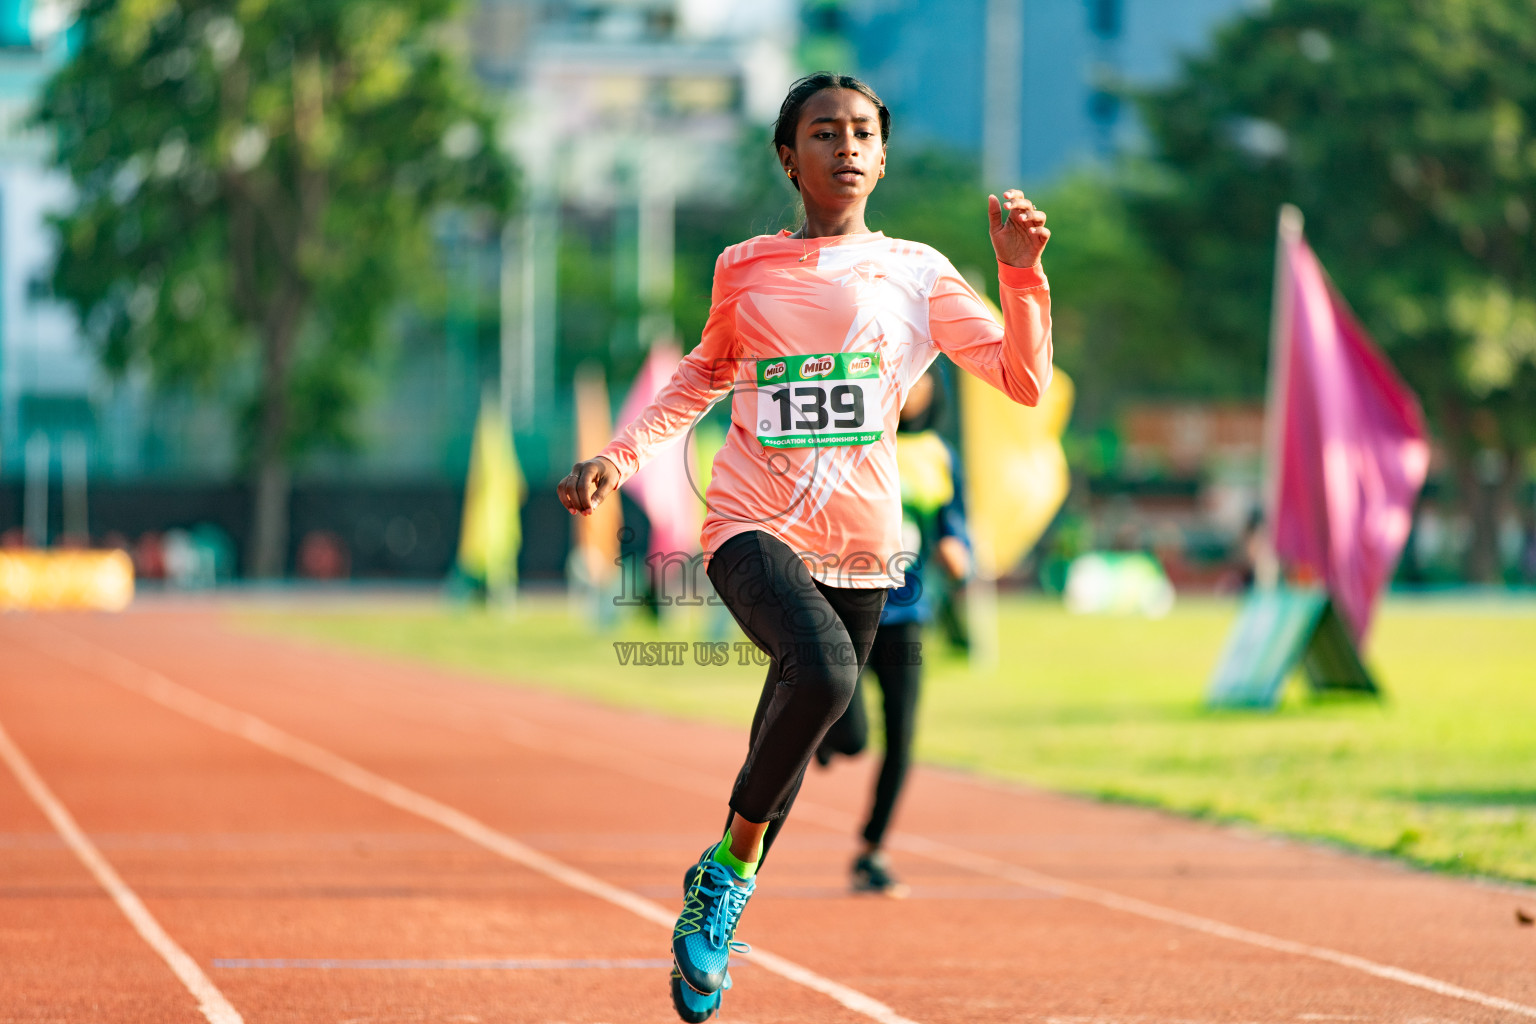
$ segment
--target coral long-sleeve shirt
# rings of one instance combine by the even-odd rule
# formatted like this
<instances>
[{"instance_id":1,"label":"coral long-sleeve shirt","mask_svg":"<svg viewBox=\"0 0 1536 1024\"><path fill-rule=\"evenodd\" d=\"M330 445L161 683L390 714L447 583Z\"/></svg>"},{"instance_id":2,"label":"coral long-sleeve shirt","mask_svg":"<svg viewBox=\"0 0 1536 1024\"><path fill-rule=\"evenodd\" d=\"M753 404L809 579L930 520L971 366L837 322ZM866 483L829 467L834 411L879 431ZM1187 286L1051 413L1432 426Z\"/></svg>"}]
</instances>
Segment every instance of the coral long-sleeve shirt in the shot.
<instances>
[{"instance_id":1,"label":"coral long-sleeve shirt","mask_svg":"<svg viewBox=\"0 0 1536 1024\"><path fill-rule=\"evenodd\" d=\"M682 438L713 402L732 392L731 427L713 465L701 542L706 553L742 531L764 530L800 553L815 578L832 587L864 588L900 587L911 554L902 550L900 491L896 461L896 423L910 387L940 353L1022 404L1034 405L1051 380L1052 356L1048 282L1040 269L998 265L1005 326L998 324L982 301L944 256L927 246L874 233L799 240L783 231L730 246L717 260L710 313L700 341L656 398L601 452L626 480L661 447Z\"/></svg>"}]
</instances>

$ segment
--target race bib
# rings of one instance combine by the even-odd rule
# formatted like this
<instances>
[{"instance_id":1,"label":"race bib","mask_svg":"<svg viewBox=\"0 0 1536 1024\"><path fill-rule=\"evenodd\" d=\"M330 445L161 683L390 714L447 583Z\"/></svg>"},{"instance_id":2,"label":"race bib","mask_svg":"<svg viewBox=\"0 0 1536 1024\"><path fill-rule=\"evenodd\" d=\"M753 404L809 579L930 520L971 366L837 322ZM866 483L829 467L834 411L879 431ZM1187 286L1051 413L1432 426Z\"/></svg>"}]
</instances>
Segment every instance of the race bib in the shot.
<instances>
[{"instance_id":1,"label":"race bib","mask_svg":"<svg viewBox=\"0 0 1536 1024\"><path fill-rule=\"evenodd\" d=\"M866 445L881 439L880 363L878 353L845 352L758 360L757 367L757 438L763 446L779 448L851 445Z\"/></svg>"}]
</instances>

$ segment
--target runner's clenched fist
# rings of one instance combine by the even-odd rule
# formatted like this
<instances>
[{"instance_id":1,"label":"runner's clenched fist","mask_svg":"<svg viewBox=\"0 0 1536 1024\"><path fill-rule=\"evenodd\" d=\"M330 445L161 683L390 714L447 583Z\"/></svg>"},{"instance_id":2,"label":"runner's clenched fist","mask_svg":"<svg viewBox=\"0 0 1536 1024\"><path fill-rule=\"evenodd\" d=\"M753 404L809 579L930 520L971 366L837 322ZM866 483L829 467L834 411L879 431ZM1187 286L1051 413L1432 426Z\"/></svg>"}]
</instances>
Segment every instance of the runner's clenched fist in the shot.
<instances>
[{"instance_id":1,"label":"runner's clenched fist","mask_svg":"<svg viewBox=\"0 0 1536 1024\"><path fill-rule=\"evenodd\" d=\"M557 492L560 499L572 514L591 515L592 511L617 487L620 481L619 470L607 459L600 456L576 464L568 475L558 483Z\"/></svg>"},{"instance_id":2,"label":"runner's clenched fist","mask_svg":"<svg viewBox=\"0 0 1536 1024\"><path fill-rule=\"evenodd\" d=\"M998 262L1020 267L1038 267L1042 252L1052 233L1045 226L1046 214L1040 210L1019 190L1004 191L1002 202L995 194L988 197L990 236Z\"/></svg>"}]
</instances>

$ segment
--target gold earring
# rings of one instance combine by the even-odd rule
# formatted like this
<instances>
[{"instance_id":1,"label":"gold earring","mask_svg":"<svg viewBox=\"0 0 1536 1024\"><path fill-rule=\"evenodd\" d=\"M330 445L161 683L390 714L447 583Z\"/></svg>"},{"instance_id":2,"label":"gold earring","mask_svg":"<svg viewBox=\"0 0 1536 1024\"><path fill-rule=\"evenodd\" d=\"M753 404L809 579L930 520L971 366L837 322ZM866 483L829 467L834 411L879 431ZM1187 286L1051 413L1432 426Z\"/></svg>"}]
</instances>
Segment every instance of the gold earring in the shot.
<instances>
[{"instance_id":1,"label":"gold earring","mask_svg":"<svg viewBox=\"0 0 1536 1024\"><path fill-rule=\"evenodd\" d=\"M794 173L793 169L786 168L786 176L793 181Z\"/></svg>"}]
</instances>

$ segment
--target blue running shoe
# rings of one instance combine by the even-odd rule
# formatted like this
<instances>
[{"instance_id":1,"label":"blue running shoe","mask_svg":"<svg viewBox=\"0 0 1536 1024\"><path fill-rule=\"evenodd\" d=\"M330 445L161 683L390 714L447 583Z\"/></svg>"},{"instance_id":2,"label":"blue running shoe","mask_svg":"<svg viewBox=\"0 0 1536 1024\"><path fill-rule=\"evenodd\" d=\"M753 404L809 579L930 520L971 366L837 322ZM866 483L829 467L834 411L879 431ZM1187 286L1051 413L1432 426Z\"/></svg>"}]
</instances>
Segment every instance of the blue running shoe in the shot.
<instances>
[{"instance_id":1,"label":"blue running shoe","mask_svg":"<svg viewBox=\"0 0 1536 1024\"><path fill-rule=\"evenodd\" d=\"M674 1007L679 1017L689 1024L704 1024L710 1017L718 1014L723 992L732 988L732 983L728 973L720 990L710 995L703 995L693 990L683 979L680 970L674 962L671 974L669 986Z\"/></svg>"},{"instance_id":2,"label":"blue running shoe","mask_svg":"<svg viewBox=\"0 0 1536 1024\"><path fill-rule=\"evenodd\" d=\"M674 929L672 944L675 963L684 982L697 993L708 996L718 993L725 984L730 952L746 953L750 947L733 940L740 915L755 888L755 878L739 885L737 877L729 868L711 859L712 847L685 874L684 906Z\"/></svg>"}]
</instances>

